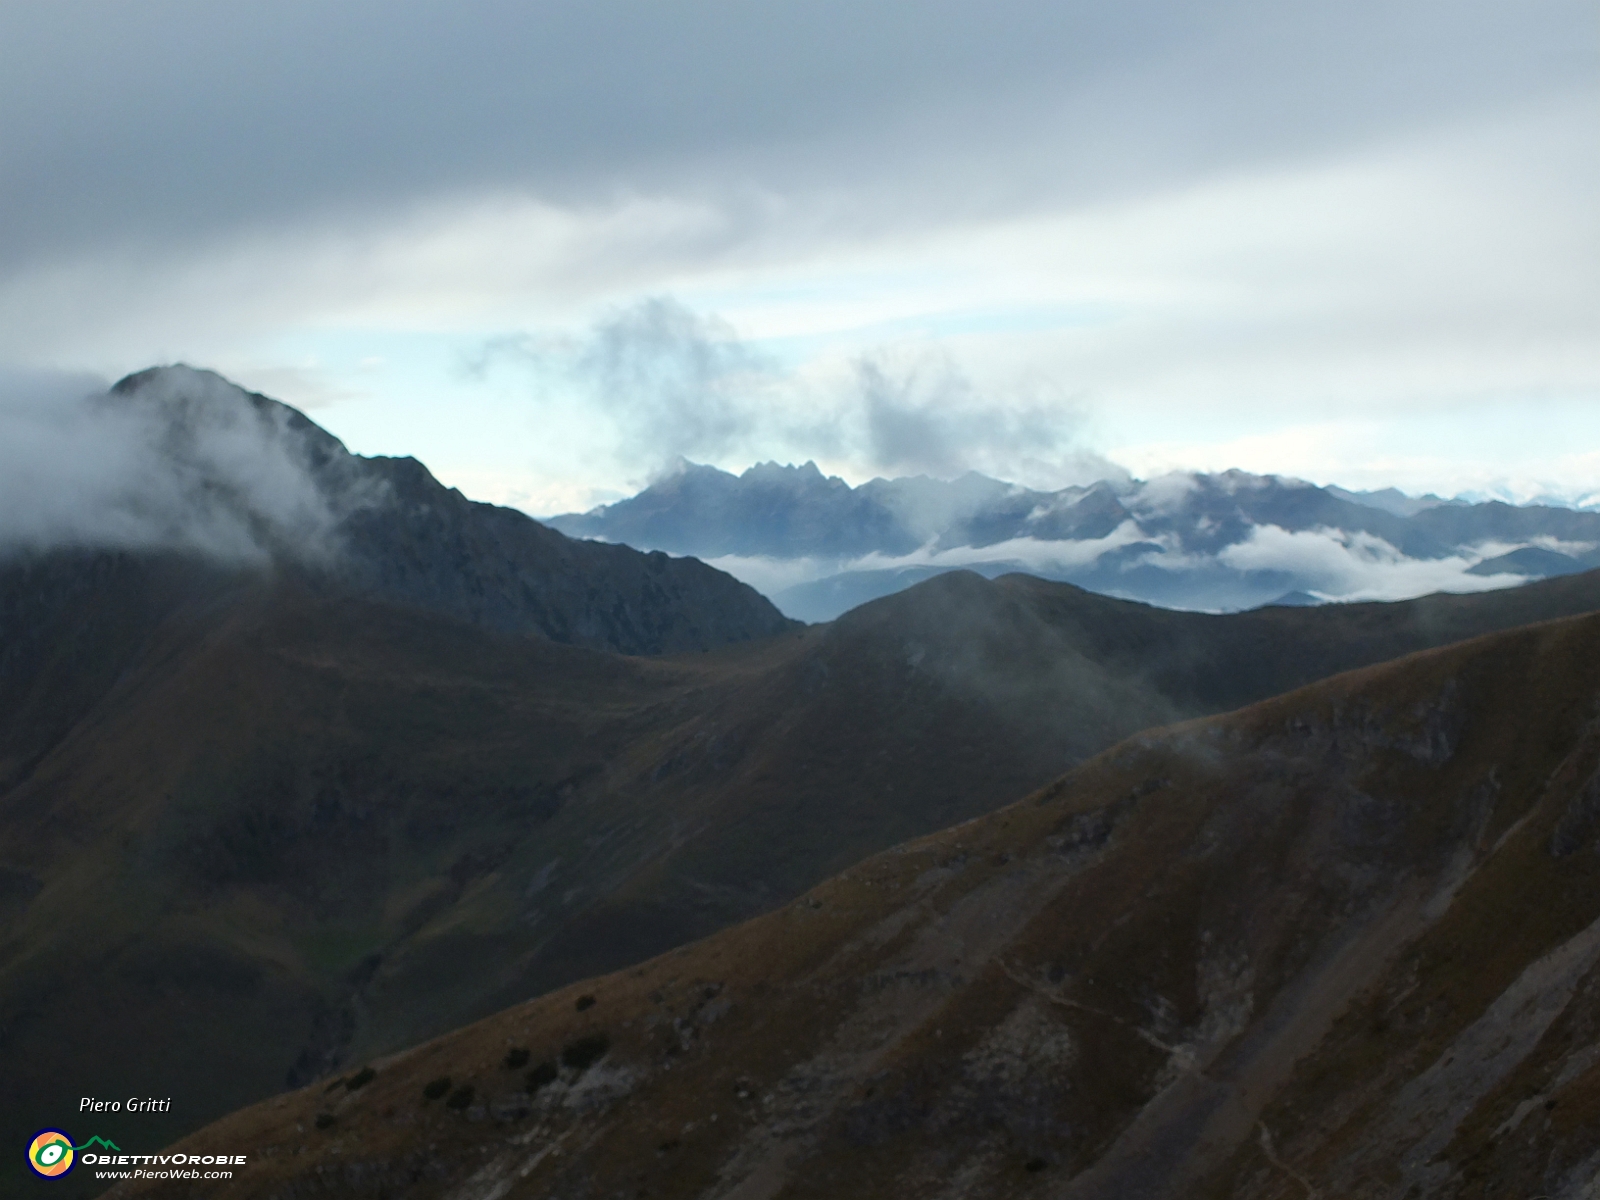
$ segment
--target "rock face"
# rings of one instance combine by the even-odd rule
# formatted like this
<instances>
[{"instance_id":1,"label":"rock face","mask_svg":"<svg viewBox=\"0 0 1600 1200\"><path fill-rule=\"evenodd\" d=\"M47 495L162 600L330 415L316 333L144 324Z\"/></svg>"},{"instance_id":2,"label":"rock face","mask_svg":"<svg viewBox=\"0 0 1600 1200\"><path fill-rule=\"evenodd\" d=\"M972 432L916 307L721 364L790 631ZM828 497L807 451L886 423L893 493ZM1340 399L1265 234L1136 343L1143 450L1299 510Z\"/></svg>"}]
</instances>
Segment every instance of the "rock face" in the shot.
<instances>
[{"instance_id":1,"label":"rock face","mask_svg":"<svg viewBox=\"0 0 1600 1200\"><path fill-rule=\"evenodd\" d=\"M754 589L693 558L673 558L662 552L641 553L626 546L575 541L515 511L468 500L441 485L414 459L371 460L370 477L385 485L386 503L354 511L346 522L348 574L361 593L383 600L411 604L504 632L536 633L562 643L636 654L672 653L771 636L795 626Z\"/></svg>"},{"instance_id":2,"label":"rock face","mask_svg":"<svg viewBox=\"0 0 1600 1200\"><path fill-rule=\"evenodd\" d=\"M185 500L184 518L203 510L212 540L220 540L218 515L234 518L239 561L272 563L371 598L414 605L494 630L542 636L558 642L639 655L703 649L775 634L793 625L755 590L696 560L574 540L514 510L473 502L439 483L422 464L411 458L363 458L349 454L338 440L290 407L238 388L210 372L168 366L131 375L114 385L111 400L140 410L158 429L162 464L175 474L202 476ZM258 480L263 460L277 467L276 478Z\"/></svg>"},{"instance_id":3,"label":"rock face","mask_svg":"<svg viewBox=\"0 0 1600 1200\"><path fill-rule=\"evenodd\" d=\"M1600 722L1600 616L1530 626L1347 674L1229 715L1136 735L1012 807L871 858L773 913L637 967L548 994L432 1042L235 1114L172 1148L186 1154L249 1152L227 1196L811 1198L882 1197L1206 1198L1591 1196L1600 1168ZM189 1197L187 1183L121 1183L114 1197Z\"/></svg>"}]
</instances>

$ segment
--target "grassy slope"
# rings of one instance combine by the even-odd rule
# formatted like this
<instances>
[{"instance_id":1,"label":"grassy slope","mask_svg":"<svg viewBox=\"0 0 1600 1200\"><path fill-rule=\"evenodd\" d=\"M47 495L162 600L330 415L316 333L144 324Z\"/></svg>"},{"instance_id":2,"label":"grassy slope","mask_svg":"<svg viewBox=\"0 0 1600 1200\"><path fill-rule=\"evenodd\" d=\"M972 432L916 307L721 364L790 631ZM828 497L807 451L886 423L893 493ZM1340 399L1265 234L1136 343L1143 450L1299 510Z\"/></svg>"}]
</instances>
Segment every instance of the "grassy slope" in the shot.
<instances>
[{"instance_id":1,"label":"grassy slope","mask_svg":"<svg viewBox=\"0 0 1600 1200\"><path fill-rule=\"evenodd\" d=\"M1324 673L1483 629L1596 604L1600 580L1580 578L1485 596L1216 617L1169 613L1018 577L992 583L957 574L857 611L836 623L760 644L676 659L637 660L489 634L425 614L309 593L279 581L215 579L187 592L168 578L121 578L58 613L37 646L50 660L12 711L57 713L17 743L22 780L0 795L0 869L7 920L0 941L0 1050L14 1086L0 1101L6 1129L68 1119L81 1095L172 1094L173 1112L105 1131L164 1141L242 1102L586 976L614 969L771 908L882 847L992 810L1137 729L1288 688Z\"/></svg>"},{"instance_id":2,"label":"grassy slope","mask_svg":"<svg viewBox=\"0 0 1600 1200\"><path fill-rule=\"evenodd\" d=\"M1600 1105L1600 854L1600 720L1600 616L1537 625L1348 674L1230 715L1138 735L1014 806L867 860L778 911L631 969L555 992L385 1060L364 1088L325 1083L246 1109L185 1141L181 1150L249 1152L253 1162L222 1195L437 1196L1039 1196L1564 1195L1591 1175ZM598 1032L611 1042L603 1060L532 1091L507 1053L526 1047L533 1065ZM426 1098L424 1084L447 1075L463 1105ZM191 1196L191 1190L155 1185L117 1190L117 1196Z\"/></svg>"}]
</instances>

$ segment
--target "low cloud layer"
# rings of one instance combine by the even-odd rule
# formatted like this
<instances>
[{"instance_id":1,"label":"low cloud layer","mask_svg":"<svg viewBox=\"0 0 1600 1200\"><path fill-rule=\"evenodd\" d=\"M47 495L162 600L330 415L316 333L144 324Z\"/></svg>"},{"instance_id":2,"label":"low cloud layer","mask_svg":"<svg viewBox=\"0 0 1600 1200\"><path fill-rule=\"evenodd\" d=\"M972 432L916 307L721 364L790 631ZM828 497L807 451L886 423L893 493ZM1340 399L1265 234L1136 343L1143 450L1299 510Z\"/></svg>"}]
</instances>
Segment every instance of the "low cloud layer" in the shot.
<instances>
[{"instance_id":1,"label":"low cloud layer","mask_svg":"<svg viewBox=\"0 0 1600 1200\"><path fill-rule=\"evenodd\" d=\"M1145 537L1131 521L1102 538L1065 541L1019 538L981 547L964 546L941 549L931 544L907 555L872 554L849 560L788 559L724 556L709 561L772 597L787 614L809 620L831 619L838 611L941 571L967 569L991 576L1017 571L1079 584L1100 593L1182 609L1227 611L1258 606L1297 590L1325 602L1394 601L1437 592L1474 592L1498 589L1526 582L1525 577L1509 572L1484 576L1469 570L1491 552L1432 559L1410 559L1379 537L1336 530L1287 531L1275 526L1256 527L1245 540L1210 556L1184 552L1169 539ZM1501 553L1505 547L1486 546L1483 551Z\"/></svg>"},{"instance_id":2,"label":"low cloud layer","mask_svg":"<svg viewBox=\"0 0 1600 1200\"><path fill-rule=\"evenodd\" d=\"M131 394L109 393L101 382L78 376L6 373L0 381L0 554L61 547L196 552L230 563L261 562L277 551L317 559L330 553L339 504L316 482L303 433L289 427L288 409L257 410L238 388L207 372L169 370Z\"/></svg>"},{"instance_id":3,"label":"low cloud layer","mask_svg":"<svg viewBox=\"0 0 1600 1200\"><path fill-rule=\"evenodd\" d=\"M1494 589L1523 581L1512 573L1487 576L1468 575L1469 569L1489 554L1457 555L1436 559L1411 559L1383 539L1368 533L1323 529L1292 531L1269 525L1254 527L1245 541L1224 548L1216 557L1217 563L1244 573L1283 573L1294 577L1297 587L1320 597L1348 601L1401 599L1437 591L1465 592Z\"/></svg>"}]
</instances>

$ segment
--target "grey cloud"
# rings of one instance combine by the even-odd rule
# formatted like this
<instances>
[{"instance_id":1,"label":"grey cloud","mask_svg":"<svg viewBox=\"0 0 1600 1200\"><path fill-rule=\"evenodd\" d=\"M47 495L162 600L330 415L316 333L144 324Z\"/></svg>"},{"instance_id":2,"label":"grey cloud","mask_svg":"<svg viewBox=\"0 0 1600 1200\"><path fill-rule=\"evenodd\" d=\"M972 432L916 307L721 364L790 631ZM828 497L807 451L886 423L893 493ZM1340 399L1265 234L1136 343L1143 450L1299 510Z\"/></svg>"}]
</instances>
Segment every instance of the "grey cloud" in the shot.
<instances>
[{"instance_id":1,"label":"grey cloud","mask_svg":"<svg viewBox=\"0 0 1600 1200\"><path fill-rule=\"evenodd\" d=\"M515 335L491 340L465 364L468 374L481 376L500 363L513 362L529 370L539 391L579 392L590 411L604 414L615 427L622 445L657 466L681 457L716 460L756 433L763 421L756 394L773 378L775 365L746 345L720 318L700 316L672 298L656 297L610 312L581 337L542 337Z\"/></svg>"},{"instance_id":2,"label":"grey cloud","mask_svg":"<svg viewBox=\"0 0 1600 1200\"><path fill-rule=\"evenodd\" d=\"M1573 0L1531 0L1512 9L1484 0L1297 6L1238 0L1200 7L1163 0L1114 5L1030 0L810 0L804 4L524 3L512 0L244 4L241 0L62 0L0 7L0 273L111 249L150 254L261 231L331 222L367 229L376 215L446 198L510 191L583 204L636 193L819 191L852 195L848 220L912 224L950 206L1017 205L1182 177L1265 156L1315 155L1341 143L1592 83L1588 6Z\"/></svg>"},{"instance_id":3,"label":"grey cloud","mask_svg":"<svg viewBox=\"0 0 1600 1200\"><path fill-rule=\"evenodd\" d=\"M1061 485L1126 474L1080 446L1083 412L1064 395L986 397L947 355L927 354L907 364L869 355L856 360L854 381L831 389L784 373L777 363L750 346L722 319L696 314L673 298L657 297L612 312L581 337L509 336L489 341L463 365L469 375L481 376L508 362L529 371L543 402L576 393L590 413L603 413L613 426L618 453L653 471L685 459L706 462L779 458L848 460L859 470L952 477L976 468Z\"/></svg>"},{"instance_id":4,"label":"grey cloud","mask_svg":"<svg viewBox=\"0 0 1600 1200\"><path fill-rule=\"evenodd\" d=\"M132 393L108 392L84 377L5 373L0 382L0 553L68 547L187 551L231 562L263 561L276 550L316 559L333 551L334 525L355 495L334 495L316 480L304 431L291 427L291 411L278 405L258 408L236 387L210 372L169 368Z\"/></svg>"},{"instance_id":5,"label":"grey cloud","mask_svg":"<svg viewBox=\"0 0 1600 1200\"><path fill-rule=\"evenodd\" d=\"M861 412L865 429L865 452L873 467L886 472L950 477L975 468L1031 481L1042 477L1055 487L1124 475L1121 469L1081 448L1080 441L1085 420L1081 407L1065 396L996 398L984 396L955 364L944 356L928 356L918 363L900 370L869 356L857 362Z\"/></svg>"},{"instance_id":6,"label":"grey cloud","mask_svg":"<svg viewBox=\"0 0 1600 1200\"><path fill-rule=\"evenodd\" d=\"M914 375L897 379L876 362L863 359L857 366L872 460L882 470L940 475L959 473L964 452L945 406L953 399L963 403L970 399L965 379L948 372L940 374L929 394L913 396L918 381Z\"/></svg>"},{"instance_id":7,"label":"grey cloud","mask_svg":"<svg viewBox=\"0 0 1600 1200\"><path fill-rule=\"evenodd\" d=\"M719 457L750 431L753 416L738 389L751 387L770 371L770 365L744 345L723 321L700 317L682 305L664 298L653 298L619 312L597 326L574 360L574 369L593 383L607 408L628 414L628 421L650 444L676 454L686 450Z\"/></svg>"}]
</instances>

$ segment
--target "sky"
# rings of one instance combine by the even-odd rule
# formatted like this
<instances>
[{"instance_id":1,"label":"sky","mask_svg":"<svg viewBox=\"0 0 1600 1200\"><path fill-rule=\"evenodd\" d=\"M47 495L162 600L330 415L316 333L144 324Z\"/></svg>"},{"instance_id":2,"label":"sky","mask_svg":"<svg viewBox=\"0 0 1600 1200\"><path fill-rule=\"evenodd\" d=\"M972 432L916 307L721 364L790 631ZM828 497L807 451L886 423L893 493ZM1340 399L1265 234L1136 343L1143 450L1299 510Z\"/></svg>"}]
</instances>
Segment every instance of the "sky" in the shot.
<instances>
[{"instance_id":1,"label":"sky","mask_svg":"<svg viewBox=\"0 0 1600 1200\"><path fill-rule=\"evenodd\" d=\"M1354 0L1341 4L910 0L512 2L56 0L0 9L0 381L113 378L155 363L187 361L297 405L360 453L413 454L469 495L544 513L575 510L631 493L680 456L737 470L761 460L814 461L845 478L977 470L1044 488L1114 472L1242 468L1349 486L1571 500L1600 490L1600 17L1578 0Z\"/></svg>"}]
</instances>

